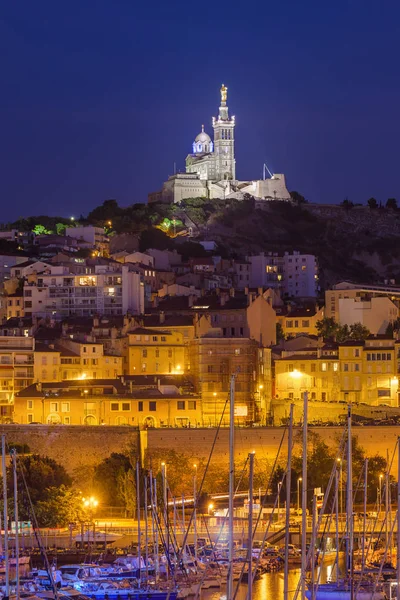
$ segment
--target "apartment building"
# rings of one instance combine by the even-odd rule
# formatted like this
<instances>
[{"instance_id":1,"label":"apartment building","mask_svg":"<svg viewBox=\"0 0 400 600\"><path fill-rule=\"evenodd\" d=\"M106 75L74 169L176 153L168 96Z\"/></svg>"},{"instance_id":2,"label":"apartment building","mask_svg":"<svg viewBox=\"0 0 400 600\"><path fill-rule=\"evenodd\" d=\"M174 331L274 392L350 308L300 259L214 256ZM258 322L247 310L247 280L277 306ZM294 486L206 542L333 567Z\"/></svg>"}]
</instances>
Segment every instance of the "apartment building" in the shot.
<instances>
[{"instance_id":1,"label":"apartment building","mask_svg":"<svg viewBox=\"0 0 400 600\"><path fill-rule=\"evenodd\" d=\"M306 348L283 352L281 358L275 360L275 397L282 400L301 400L303 392L307 391L311 400L327 402L363 403L371 405L399 406L398 388L399 356L399 342L385 336L372 336L364 341L350 341L340 344L326 344L318 348Z\"/></svg>"},{"instance_id":2,"label":"apartment building","mask_svg":"<svg viewBox=\"0 0 400 600\"><path fill-rule=\"evenodd\" d=\"M32 337L8 335L0 335L0 404L5 405L12 403L17 392L32 384L34 380L34 359L35 341Z\"/></svg>"},{"instance_id":3,"label":"apartment building","mask_svg":"<svg viewBox=\"0 0 400 600\"><path fill-rule=\"evenodd\" d=\"M69 265L50 265L41 271L28 276L23 288L24 302L24 311L26 316L50 316L56 319L60 319L70 316L89 316L94 314L109 315L141 314L144 310L144 287L140 274L131 271L129 266L109 262L104 264L93 261L87 261L83 264Z\"/></svg>"},{"instance_id":4,"label":"apartment building","mask_svg":"<svg viewBox=\"0 0 400 600\"><path fill-rule=\"evenodd\" d=\"M266 418L267 414L266 400L271 379L270 362L270 355L267 350L262 348L253 340L246 338L223 338L210 335L195 339L190 344L190 356L191 372L195 386L202 398L203 419L205 424L211 426L218 425L221 419L225 425L229 423L229 413L228 402L230 381L231 375L235 375L235 413L238 423L248 423Z\"/></svg>"},{"instance_id":5,"label":"apartment building","mask_svg":"<svg viewBox=\"0 0 400 600\"><path fill-rule=\"evenodd\" d=\"M58 425L128 425L141 428L170 426L181 427L196 427L202 425L201 402L198 396L190 392L181 392L176 385L156 381L153 385L138 386L132 391L128 383L124 383L119 379L101 379L103 380L72 381L53 383L39 383L31 385L16 395L15 399L13 419L20 424L38 423Z\"/></svg>"},{"instance_id":6,"label":"apartment building","mask_svg":"<svg viewBox=\"0 0 400 600\"><path fill-rule=\"evenodd\" d=\"M294 251L293 253L285 252L283 256L276 253L262 253L256 256L249 256L248 259L251 265L251 270L250 283L251 287L259 287L266 288L270 287L281 290L282 294L291 297L313 298L317 296L319 288L318 281L318 264L315 256Z\"/></svg>"},{"instance_id":7,"label":"apartment building","mask_svg":"<svg viewBox=\"0 0 400 600\"><path fill-rule=\"evenodd\" d=\"M122 351L124 358L124 373L133 375L137 374L183 374L188 366L185 362L185 355L184 338L182 332L165 329L152 329L144 327L137 327L127 334L126 338L123 340Z\"/></svg>"}]
</instances>

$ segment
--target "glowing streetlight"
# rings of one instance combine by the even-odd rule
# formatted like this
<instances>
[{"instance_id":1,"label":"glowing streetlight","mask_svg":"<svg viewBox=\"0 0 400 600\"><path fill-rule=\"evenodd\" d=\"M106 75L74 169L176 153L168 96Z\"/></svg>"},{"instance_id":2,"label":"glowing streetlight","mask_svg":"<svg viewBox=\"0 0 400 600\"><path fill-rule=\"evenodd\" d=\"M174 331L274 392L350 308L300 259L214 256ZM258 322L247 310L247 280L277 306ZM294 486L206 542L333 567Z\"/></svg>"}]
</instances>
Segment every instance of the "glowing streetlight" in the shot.
<instances>
[{"instance_id":1,"label":"glowing streetlight","mask_svg":"<svg viewBox=\"0 0 400 600\"><path fill-rule=\"evenodd\" d=\"M208 506L208 515L210 515L210 510L211 512L214 508L214 504L213 503L209 503Z\"/></svg>"},{"instance_id":2,"label":"glowing streetlight","mask_svg":"<svg viewBox=\"0 0 400 600\"><path fill-rule=\"evenodd\" d=\"M302 377L302 373L296 369L295 369L289 373L290 376L295 379L298 379Z\"/></svg>"},{"instance_id":3,"label":"glowing streetlight","mask_svg":"<svg viewBox=\"0 0 400 600\"><path fill-rule=\"evenodd\" d=\"M302 477L299 477L297 480L297 512L299 512L300 506L300 484L302 481Z\"/></svg>"}]
</instances>

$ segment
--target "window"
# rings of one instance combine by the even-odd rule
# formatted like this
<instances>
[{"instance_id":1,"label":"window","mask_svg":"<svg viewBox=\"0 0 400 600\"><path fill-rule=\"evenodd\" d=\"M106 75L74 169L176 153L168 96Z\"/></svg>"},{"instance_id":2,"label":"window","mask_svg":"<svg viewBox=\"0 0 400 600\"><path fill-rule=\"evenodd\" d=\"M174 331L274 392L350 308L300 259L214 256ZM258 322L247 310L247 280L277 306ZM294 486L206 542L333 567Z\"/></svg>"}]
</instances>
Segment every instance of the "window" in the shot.
<instances>
[{"instance_id":1,"label":"window","mask_svg":"<svg viewBox=\"0 0 400 600\"><path fill-rule=\"evenodd\" d=\"M146 363L142 363L142 372L146 372L147 367Z\"/></svg>"},{"instance_id":2,"label":"window","mask_svg":"<svg viewBox=\"0 0 400 600\"><path fill-rule=\"evenodd\" d=\"M327 363L325 362L324 361L321 365L321 370L323 371L327 371Z\"/></svg>"},{"instance_id":3,"label":"window","mask_svg":"<svg viewBox=\"0 0 400 600\"><path fill-rule=\"evenodd\" d=\"M338 366L339 366L337 362L334 362L333 365L333 371L337 372L338 370Z\"/></svg>"},{"instance_id":4,"label":"window","mask_svg":"<svg viewBox=\"0 0 400 600\"><path fill-rule=\"evenodd\" d=\"M87 353L87 348L85 345L83 348L83 352L86 353Z\"/></svg>"},{"instance_id":5,"label":"window","mask_svg":"<svg viewBox=\"0 0 400 600\"><path fill-rule=\"evenodd\" d=\"M191 410L196 410L196 401L189 400L188 403L188 409Z\"/></svg>"},{"instance_id":6,"label":"window","mask_svg":"<svg viewBox=\"0 0 400 600\"><path fill-rule=\"evenodd\" d=\"M161 336L161 342L166 342L166 336Z\"/></svg>"},{"instance_id":7,"label":"window","mask_svg":"<svg viewBox=\"0 0 400 600\"><path fill-rule=\"evenodd\" d=\"M326 400L326 392L322 392L321 394L321 398L324 403Z\"/></svg>"},{"instance_id":8,"label":"window","mask_svg":"<svg viewBox=\"0 0 400 600\"><path fill-rule=\"evenodd\" d=\"M70 412L70 403L68 402L61 402L61 412Z\"/></svg>"},{"instance_id":9,"label":"window","mask_svg":"<svg viewBox=\"0 0 400 600\"><path fill-rule=\"evenodd\" d=\"M240 348L236 348L235 351L235 355L240 355L241 351L240 352Z\"/></svg>"},{"instance_id":10,"label":"window","mask_svg":"<svg viewBox=\"0 0 400 600\"><path fill-rule=\"evenodd\" d=\"M70 418L69 416L65 416L64 419L64 424L69 425L70 423Z\"/></svg>"},{"instance_id":11,"label":"window","mask_svg":"<svg viewBox=\"0 0 400 600\"><path fill-rule=\"evenodd\" d=\"M159 364L157 361L155 364L155 372L159 372Z\"/></svg>"},{"instance_id":12,"label":"window","mask_svg":"<svg viewBox=\"0 0 400 600\"><path fill-rule=\"evenodd\" d=\"M179 400L177 402L177 410L185 410L185 401Z\"/></svg>"},{"instance_id":13,"label":"window","mask_svg":"<svg viewBox=\"0 0 400 600\"><path fill-rule=\"evenodd\" d=\"M315 372L316 370L316 365L315 363L311 363L311 372Z\"/></svg>"},{"instance_id":14,"label":"window","mask_svg":"<svg viewBox=\"0 0 400 600\"><path fill-rule=\"evenodd\" d=\"M309 320L302 320L302 327L307 328L309 327Z\"/></svg>"},{"instance_id":15,"label":"window","mask_svg":"<svg viewBox=\"0 0 400 600\"><path fill-rule=\"evenodd\" d=\"M354 366L354 370L356 371L360 371L360 365L357 363L355 363Z\"/></svg>"},{"instance_id":16,"label":"window","mask_svg":"<svg viewBox=\"0 0 400 600\"><path fill-rule=\"evenodd\" d=\"M390 388L386 388L388 389L379 389L377 390L378 394L378 397L390 397Z\"/></svg>"},{"instance_id":17,"label":"window","mask_svg":"<svg viewBox=\"0 0 400 600\"><path fill-rule=\"evenodd\" d=\"M28 414L27 417L27 421L28 423L32 423L33 421L33 414Z\"/></svg>"},{"instance_id":18,"label":"window","mask_svg":"<svg viewBox=\"0 0 400 600\"><path fill-rule=\"evenodd\" d=\"M96 348L94 345L92 348L92 353L96 353Z\"/></svg>"},{"instance_id":19,"label":"window","mask_svg":"<svg viewBox=\"0 0 400 600\"><path fill-rule=\"evenodd\" d=\"M28 400L27 403L27 408L28 410L32 410L33 408L33 400Z\"/></svg>"},{"instance_id":20,"label":"window","mask_svg":"<svg viewBox=\"0 0 400 600\"><path fill-rule=\"evenodd\" d=\"M168 349L168 358L172 358L172 349Z\"/></svg>"},{"instance_id":21,"label":"window","mask_svg":"<svg viewBox=\"0 0 400 600\"><path fill-rule=\"evenodd\" d=\"M208 365L207 368L207 372L209 373L213 373L213 365Z\"/></svg>"},{"instance_id":22,"label":"window","mask_svg":"<svg viewBox=\"0 0 400 600\"><path fill-rule=\"evenodd\" d=\"M316 394L317 393L313 392L311 394L311 399L314 400L316 399Z\"/></svg>"},{"instance_id":23,"label":"window","mask_svg":"<svg viewBox=\"0 0 400 600\"><path fill-rule=\"evenodd\" d=\"M286 322L286 327L288 328L292 328L293 326L293 321L291 320L287 321Z\"/></svg>"},{"instance_id":24,"label":"window","mask_svg":"<svg viewBox=\"0 0 400 600\"><path fill-rule=\"evenodd\" d=\"M354 355L355 357L359 357L360 355L360 351L359 349L355 349L354 351Z\"/></svg>"},{"instance_id":25,"label":"window","mask_svg":"<svg viewBox=\"0 0 400 600\"><path fill-rule=\"evenodd\" d=\"M158 340L158 336L153 336L152 339L153 342L157 342Z\"/></svg>"},{"instance_id":26,"label":"window","mask_svg":"<svg viewBox=\"0 0 400 600\"><path fill-rule=\"evenodd\" d=\"M160 354L158 347L155 351L155 357L158 358L159 358L159 354Z\"/></svg>"},{"instance_id":27,"label":"window","mask_svg":"<svg viewBox=\"0 0 400 600\"><path fill-rule=\"evenodd\" d=\"M157 405L156 401L149 401L149 411L153 411L152 412L156 411L156 403Z\"/></svg>"},{"instance_id":28,"label":"window","mask_svg":"<svg viewBox=\"0 0 400 600\"><path fill-rule=\"evenodd\" d=\"M32 308L32 301L25 301L24 304L25 304L25 308Z\"/></svg>"},{"instance_id":29,"label":"window","mask_svg":"<svg viewBox=\"0 0 400 600\"><path fill-rule=\"evenodd\" d=\"M136 335L136 341L141 341L141 335Z\"/></svg>"},{"instance_id":30,"label":"window","mask_svg":"<svg viewBox=\"0 0 400 600\"><path fill-rule=\"evenodd\" d=\"M346 363L343 365L344 369L343 369L345 372L349 371L349 365Z\"/></svg>"},{"instance_id":31,"label":"window","mask_svg":"<svg viewBox=\"0 0 400 600\"><path fill-rule=\"evenodd\" d=\"M115 402L112 402L110 405L110 410L113 411L118 411L119 409L119 403Z\"/></svg>"},{"instance_id":32,"label":"window","mask_svg":"<svg viewBox=\"0 0 400 600\"><path fill-rule=\"evenodd\" d=\"M142 351L142 356L143 358L147 358L147 350L145 347Z\"/></svg>"},{"instance_id":33,"label":"window","mask_svg":"<svg viewBox=\"0 0 400 600\"><path fill-rule=\"evenodd\" d=\"M141 412L143 411L143 401L139 401L138 404L138 411Z\"/></svg>"},{"instance_id":34,"label":"window","mask_svg":"<svg viewBox=\"0 0 400 600\"><path fill-rule=\"evenodd\" d=\"M42 356L42 365L47 365L47 358L46 356Z\"/></svg>"},{"instance_id":35,"label":"window","mask_svg":"<svg viewBox=\"0 0 400 600\"><path fill-rule=\"evenodd\" d=\"M122 405L122 411L130 411L131 407L130 403L128 402L123 402Z\"/></svg>"},{"instance_id":36,"label":"window","mask_svg":"<svg viewBox=\"0 0 400 600\"><path fill-rule=\"evenodd\" d=\"M50 402L50 412L58 412L58 402Z\"/></svg>"}]
</instances>

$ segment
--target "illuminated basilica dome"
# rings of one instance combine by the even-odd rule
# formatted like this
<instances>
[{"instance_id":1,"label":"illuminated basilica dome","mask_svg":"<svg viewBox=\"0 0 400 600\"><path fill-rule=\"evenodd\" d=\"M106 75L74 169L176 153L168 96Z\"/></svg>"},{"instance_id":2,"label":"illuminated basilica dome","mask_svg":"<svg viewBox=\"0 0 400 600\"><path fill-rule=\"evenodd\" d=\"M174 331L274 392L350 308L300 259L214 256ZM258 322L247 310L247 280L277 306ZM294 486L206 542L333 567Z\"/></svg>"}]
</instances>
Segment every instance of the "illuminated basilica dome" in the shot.
<instances>
[{"instance_id":1,"label":"illuminated basilica dome","mask_svg":"<svg viewBox=\"0 0 400 600\"><path fill-rule=\"evenodd\" d=\"M204 125L202 125L202 131L197 135L193 144L193 154L206 153L213 152L213 143L210 137L204 130Z\"/></svg>"}]
</instances>

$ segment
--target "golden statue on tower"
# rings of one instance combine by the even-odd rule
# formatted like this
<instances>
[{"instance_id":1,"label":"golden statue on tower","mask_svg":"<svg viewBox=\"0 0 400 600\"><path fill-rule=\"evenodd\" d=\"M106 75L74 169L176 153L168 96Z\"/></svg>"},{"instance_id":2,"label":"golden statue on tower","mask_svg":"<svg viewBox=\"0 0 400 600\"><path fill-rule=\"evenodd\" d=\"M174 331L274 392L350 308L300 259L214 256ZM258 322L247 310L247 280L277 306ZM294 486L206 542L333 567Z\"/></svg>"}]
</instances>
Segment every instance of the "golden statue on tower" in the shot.
<instances>
[{"instance_id":1,"label":"golden statue on tower","mask_svg":"<svg viewBox=\"0 0 400 600\"><path fill-rule=\"evenodd\" d=\"M221 94L221 102L222 104L226 104L227 97L227 93L228 89L223 83L222 86L220 90Z\"/></svg>"}]
</instances>

